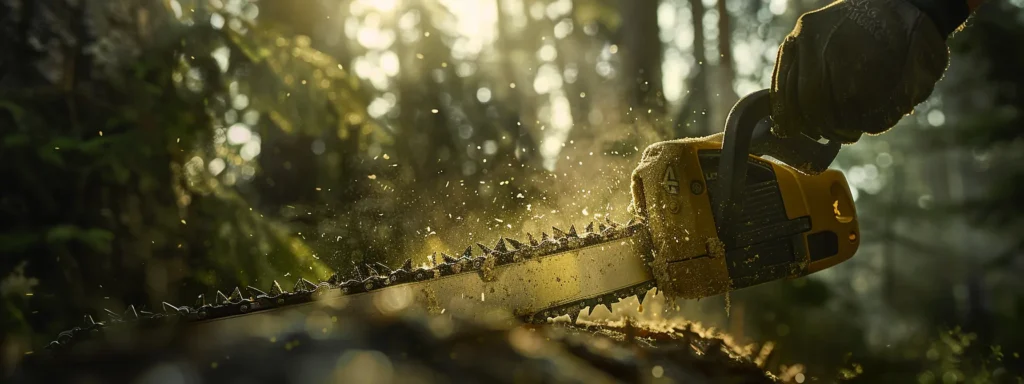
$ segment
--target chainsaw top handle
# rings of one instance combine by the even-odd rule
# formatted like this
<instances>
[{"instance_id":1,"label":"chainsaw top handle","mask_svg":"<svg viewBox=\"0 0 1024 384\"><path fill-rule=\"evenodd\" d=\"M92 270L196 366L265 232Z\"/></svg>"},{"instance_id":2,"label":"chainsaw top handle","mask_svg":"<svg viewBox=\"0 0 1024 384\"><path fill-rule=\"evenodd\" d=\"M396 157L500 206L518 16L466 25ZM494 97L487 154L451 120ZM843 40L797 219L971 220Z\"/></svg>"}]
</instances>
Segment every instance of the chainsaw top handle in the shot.
<instances>
[{"instance_id":1,"label":"chainsaw top handle","mask_svg":"<svg viewBox=\"0 0 1024 384\"><path fill-rule=\"evenodd\" d=\"M718 217L723 219L717 225L721 236L729 227L732 221L738 217L743 197L749 155L768 156L804 173L814 175L825 171L837 156L842 144L836 142L822 143L805 135L799 135L783 138L775 136L771 131L772 124L769 90L765 89L747 95L738 101L728 115L722 141L721 159L718 172L718 192L722 197L715 208Z\"/></svg>"}]
</instances>

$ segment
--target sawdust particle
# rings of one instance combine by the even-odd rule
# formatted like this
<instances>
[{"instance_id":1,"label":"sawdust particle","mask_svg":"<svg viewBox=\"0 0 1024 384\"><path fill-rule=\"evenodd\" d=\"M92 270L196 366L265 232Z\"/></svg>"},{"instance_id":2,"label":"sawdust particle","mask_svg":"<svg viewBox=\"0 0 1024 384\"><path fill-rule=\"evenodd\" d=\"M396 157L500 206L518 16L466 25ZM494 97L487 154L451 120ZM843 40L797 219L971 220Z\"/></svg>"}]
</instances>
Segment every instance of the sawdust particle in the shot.
<instances>
[{"instance_id":1,"label":"sawdust particle","mask_svg":"<svg viewBox=\"0 0 1024 384\"><path fill-rule=\"evenodd\" d=\"M481 271L482 279L486 282L490 282L496 279L495 271L496 257L488 257L484 262Z\"/></svg>"},{"instance_id":2,"label":"sawdust particle","mask_svg":"<svg viewBox=\"0 0 1024 384\"><path fill-rule=\"evenodd\" d=\"M423 289L422 291L424 298L424 302L426 310L431 314L443 314L444 310L440 306L435 293L431 290L427 289Z\"/></svg>"}]
</instances>

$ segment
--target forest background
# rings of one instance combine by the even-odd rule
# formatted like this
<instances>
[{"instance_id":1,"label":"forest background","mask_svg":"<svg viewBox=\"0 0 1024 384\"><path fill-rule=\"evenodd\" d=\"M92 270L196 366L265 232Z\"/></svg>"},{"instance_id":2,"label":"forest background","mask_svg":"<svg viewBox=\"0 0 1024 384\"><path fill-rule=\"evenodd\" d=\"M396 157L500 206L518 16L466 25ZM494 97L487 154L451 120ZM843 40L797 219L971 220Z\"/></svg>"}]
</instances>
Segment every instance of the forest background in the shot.
<instances>
[{"instance_id":1,"label":"forest background","mask_svg":"<svg viewBox=\"0 0 1024 384\"><path fill-rule=\"evenodd\" d=\"M718 132L737 97L768 86L778 44L801 14L827 4L820 0L82 0L0 1L0 276L3 363L5 368L98 308L122 309L129 303L191 302L199 294L237 285L265 286L283 276L319 279L362 262L398 263L408 257L423 263L432 252L455 253L469 244L612 217L627 220L628 177L644 147L658 141ZM950 42L954 59L934 95L890 132L845 148L834 166L846 173L854 192L865 240L855 259L810 277L773 283L719 297L664 306L664 316L691 320L724 330L739 342L774 342L773 372L799 365L812 378L841 371L866 382L953 382L987 378L1019 363L1024 344L1024 261L1022 134L1024 95L1024 0L990 1Z\"/></svg>"}]
</instances>

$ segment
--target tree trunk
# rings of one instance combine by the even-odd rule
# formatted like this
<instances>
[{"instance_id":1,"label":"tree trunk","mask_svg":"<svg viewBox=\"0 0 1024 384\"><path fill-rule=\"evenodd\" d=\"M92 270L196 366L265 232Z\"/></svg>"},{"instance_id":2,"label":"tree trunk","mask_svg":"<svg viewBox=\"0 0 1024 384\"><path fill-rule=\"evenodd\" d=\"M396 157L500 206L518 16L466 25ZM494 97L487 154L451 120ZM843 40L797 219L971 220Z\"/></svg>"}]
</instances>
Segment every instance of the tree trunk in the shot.
<instances>
[{"instance_id":1,"label":"tree trunk","mask_svg":"<svg viewBox=\"0 0 1024 384\"><path fill-rule=\"evenodd\" d=\"M520 82L516 67L515 54L517 48L508 37L511 33L505 14L505 0L497 0L497 26L498 32L495 44L500 48L501 56L501 77L504 81L494 86L493 93L496 99L500 98L505 106L503 110L509 116L504 120L507 130L514 136L515 159L533 169L541 169L543 160L539 152L539 146L543 139L542 135L533 130L537 115L535 104L523 102L523 87L533 86L528 82ZM521 38L520 41L539 41L539 39L527 38ZM516 84L515 88L511 88L511 84Z\"/></svg>"},{"instance_id":2,"label":"tree trunk","mask_svg":"<svg viewBox=\"0 0 1024 384\"><path fill-rule=\"evenodd\" d=\"M661 68L662 48L660 40L657 14L659 4L658 0L636 0L634 1L622 1L622 43L617 54L623 61L621 76L627 87L629 105L636 110L645 113L648 108L660 113L664 111L665 101L661 85Z\"/></svg>"},{"instance_id":3,"label":"tree trunk","mask_svg":"<svg viewBox=\"0 0 1024 384\"><path fill-rule=\"evenodd\" d=\"M576 80L572 83L565 81L563 87L570 106L573 122L573 127L568 137L571 141L575 141L592 139L594 135L589 124L588 118L590 103L589 99L580 95L586 92L585 82L581 81L582 71L589 71L592 66L585 61L586 53L585 49L590 47L588 36L582 33L581 28L576 27L571 34L555 42L558 49L557 63L563 74L571 66L575 66L577 73ZM584 47L583 51L578 47Z\"/></svg>"},{"instance_id":4,"label":"tree trunk","mask_svg":"<svg viewBox=\"0 0 1024 384\"><path fill-rule=\"evenodd\" d=\"M693 74L687 83L686 94L680 111L676 121L677 135L681 137L706 135L714 132L710 128L707 114L708 108L708 96L707 92L708 78L704 43L705 41L703 19L706 11L701 0L689 0L694 40L692 45L695 68Z\"/></svg>"},{"instance_id":5,"label":"tree trunk","mask_svg":"<svg viewBox=\"0 0 1024 384\"><path fill-rule=\"evenodd\" d=\"M731 18L726 7L726 0L717 0L716 9L719 17L718 22L718 45L719 59L714 71L714 83L713 88L710 92L713 96L709 113L711 116L708 128L713 132L723 129L726 118L734 103L739 99L734 89L735 72L733 60L731 39L732 35Z\"/></svg>"}]
</instances>

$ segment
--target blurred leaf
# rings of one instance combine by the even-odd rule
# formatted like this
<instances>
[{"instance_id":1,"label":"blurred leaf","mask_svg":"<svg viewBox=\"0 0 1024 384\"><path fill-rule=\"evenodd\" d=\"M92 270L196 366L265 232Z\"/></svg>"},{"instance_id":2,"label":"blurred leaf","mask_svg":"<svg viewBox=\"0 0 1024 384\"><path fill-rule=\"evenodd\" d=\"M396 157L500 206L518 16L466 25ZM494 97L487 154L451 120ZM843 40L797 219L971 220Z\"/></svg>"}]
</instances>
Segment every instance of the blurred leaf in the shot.
<instances>
[{"instance_id":1,"label":"blurred leaf","mask_svg":"<svg viewBox=\"0 0 1024 384\"><path fill-rule=\"evenodd\" d=\"M5 148L12 148L26 145L31 141L29 134L20 133L3 136L4 138L3 143Z\"/></svg>"},{"instance_id":2,"label":"blurred leaf","mask_svg":"<svg viewBox=\"0 0 1024 384\"><path fill-rule=\"evenodd\" d=\"M279 112L274 110L270 110L269 115L270 119L285 133L294 133L294 128L290 120L289 120Z\"/></svg>"},{"instance_id":3,"label":"blurred leaf","mask_svg":"<svg viewBox=\"0 0 1024 384\"><path fill-rule=\"evenodd\" d=\"M74 239L79 231L77 227L70 225L61 225L50 229L47 233L46 240L51 243L63 243Z\"/></svg>"},{"instance_id":4,"label":"blurred leaf","mask_svg":"<svg viewBox=\"0 0 1024 384\"><path fill-rule=\"evenodd\" d=\"M85 140L78 144L78 149L85 153L92 155L93 154L97 154L104 150L107 144L111 142L112 139L108 137L103 137L101 136L86 140Z\"/></svg>"},{"instance_id":5,"label":"blurred leaf","mask_svg":"<svg viewBox=\"0 0 1024 384\"><path fill-rule=\"evenodd\" d=\"M239 52L243 53L248 60L254 63L258 63L262 62L271 55L272 51L265 46L257 43L255 40L249 39L243 35L229 31L225 34Z\"/></svg>"},{"instance_id":6,"label":"blurred leaf","mask_svg":"<svg viewBox=\"0 0 1024 384\"><path fill-rule=\"evenodd\" d=\"M99 253L104 254L109 254L111 251L111 243L114 237L112 232L105 230L96 228L92 228L82 232L79 236L79 240L86 244Z\"/></svg>"},{"instance_id":7,"label":"blurred leaf","mask_svg":"<svg viewBox=\"0 0 1024 384\"><path fill-rule=\"evenodd\" d=\"M51 228L47 233L46 238L47 242L56 245L74 241L78 241L88 246L98 253L107 254L111 252L111 243L114 237L112 233L106 230L94 228L84 230L73 225L61 225Z\"/></svg>"},{"instance_id":8,"label":"blurred leaf","mask_svg":"<svg viewBox=\"0 0 1024 384\"><path fill-rule=\"evenodd\" d=\"M8 101L0 101L0 109L4 109L11 113L16 120L25 115L25 109L19 106L15 103Z\"/></svg>"},{"instance_id":9,"label":"blurred leaf","mask_svg":"<svg viewBox=\"0 0 1024 384\"><path fill-rule=\"evenodd\" d=\"M123 185L123 184L127 183L131 175L131 171L121 163L115 160L109 162L114 180Z\"/></svg>"},{"instance_id":10,"label":"blurred leaf","mask_svg":"<svg viewBox=\"0 0 1024 384\"><path fill-rule=\"evenodd\" d=\"M28 249L40 240L42 236L38 232L30 231L17 231L13 232L0 232L0 252L7 253L21 252Z\"/></svg>"},{"instance_id":11,"label":"blurred leaf","mask_svg":"<svg viewBox=\"0 0 1024 384\"><path fill-rule=\"evenodd\" d=\"M59 153L59 149L57 149L51 146L46 146L37 149L37 153L40 158L45 162L59 167L64 167L64 163L63 159Z\"/></svg>"}]
</instances>

